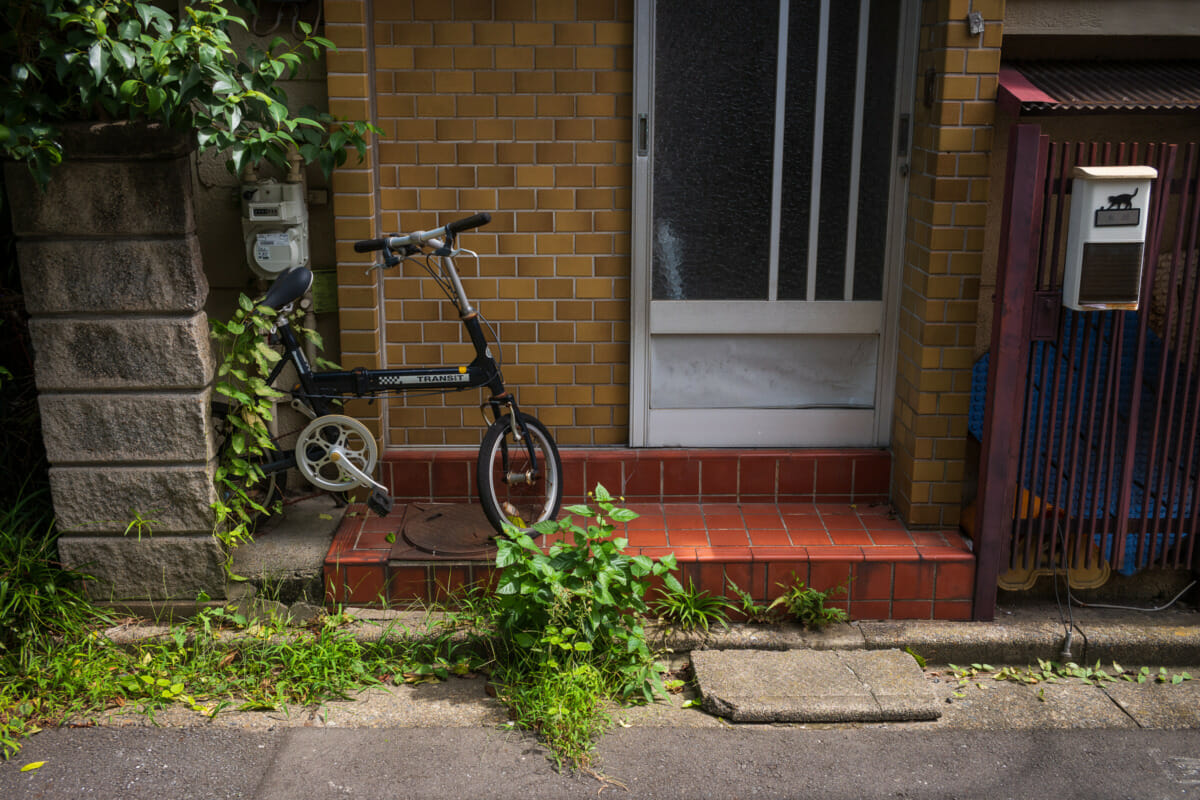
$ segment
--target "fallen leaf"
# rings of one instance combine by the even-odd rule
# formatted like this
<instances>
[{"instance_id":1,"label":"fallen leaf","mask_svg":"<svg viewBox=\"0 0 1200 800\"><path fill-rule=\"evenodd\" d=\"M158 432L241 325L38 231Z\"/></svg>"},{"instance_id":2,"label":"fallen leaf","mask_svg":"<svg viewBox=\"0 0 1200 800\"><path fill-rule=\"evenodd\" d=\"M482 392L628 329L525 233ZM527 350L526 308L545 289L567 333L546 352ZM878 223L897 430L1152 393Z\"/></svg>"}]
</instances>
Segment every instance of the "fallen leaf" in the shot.
<instances>
[{"instance_id":1,"label":"fallen leaf","mask_svg":"<svg viewBox=\"0 0 1200 800\"><path fill-rule=\"evenodd\" d=\"M32 762L23 766L20 771L23 772L28 772L36 770L42 767L46 763L43 761L38 761L36 762Z\"/></svg>"}]
</instances>

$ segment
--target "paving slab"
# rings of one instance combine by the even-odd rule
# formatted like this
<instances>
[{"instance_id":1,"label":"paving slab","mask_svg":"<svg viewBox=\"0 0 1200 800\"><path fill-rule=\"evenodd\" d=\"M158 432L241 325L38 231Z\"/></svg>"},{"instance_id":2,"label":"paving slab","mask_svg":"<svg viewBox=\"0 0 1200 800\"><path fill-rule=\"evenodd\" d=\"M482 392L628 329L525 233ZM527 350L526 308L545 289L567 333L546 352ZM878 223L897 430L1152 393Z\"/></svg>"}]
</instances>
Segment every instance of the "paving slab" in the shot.
<instances>
[{"instance_id":1,"label":"paving slab","mask_svg":"<svg viewBox=\"0 0 1200 800\"><path fill-rule=\"evenodd\" d=\"M981 676L979 680L963 684L948 671L929 670L928 679L943 715L936 724L937 728L976 730L1092 729L1097 728L1129 729L1138 727L1137 723L1109 698L1102 688L1075 681L1029 685L996 680L990 675Z\"/></svg>"},{"instance_id":2,"label":"paving slab","mask_svg":"<svg viewBox=\"0 0 1200 800\"><path fill-rule=\"evenodd\" d=\"M706 650L692 652L692 663L704 710L737 722L879 722L936 719L941 712L921 670L912 657L898 650L796 650L792 651Z\"/></svg>"},{"instance_id":3,"label":"paving slab","mask_svg":"<svg viewBox=\"0 0 1200 800\"><path fill-rule=\"evenodd\" d=\"M1200 728L1200 681L1187 681L1178 685L1153 683L1140 684L1125 682L1106 684L1102 687L1105 694L1141 727L1159 729L1177 729ZM1187 670L1192 676L1200 675L1200 670Z\"/></svg>"}]
</instances>

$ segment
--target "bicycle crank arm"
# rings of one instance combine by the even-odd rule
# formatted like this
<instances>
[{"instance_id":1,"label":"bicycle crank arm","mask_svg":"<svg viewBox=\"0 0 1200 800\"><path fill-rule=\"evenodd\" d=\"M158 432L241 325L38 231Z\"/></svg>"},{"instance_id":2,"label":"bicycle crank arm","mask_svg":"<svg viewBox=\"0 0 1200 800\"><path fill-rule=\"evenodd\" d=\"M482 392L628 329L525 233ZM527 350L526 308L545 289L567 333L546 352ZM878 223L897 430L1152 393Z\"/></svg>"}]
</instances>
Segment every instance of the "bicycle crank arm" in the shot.
<instances>
[{"instance_id":1,"label":"bicycle crank arm","mask_svg":"<svg viewBox=\"0 0 1200 800\"><path fill-rule=\"evenodd\" d=\"M346 457L340 448L334 447L329 454L330 460L336 463L340 470L351 477L362 486L386 494L386 487L375 481L368 475L361 470Z\"/></svg>"}]
</instances>

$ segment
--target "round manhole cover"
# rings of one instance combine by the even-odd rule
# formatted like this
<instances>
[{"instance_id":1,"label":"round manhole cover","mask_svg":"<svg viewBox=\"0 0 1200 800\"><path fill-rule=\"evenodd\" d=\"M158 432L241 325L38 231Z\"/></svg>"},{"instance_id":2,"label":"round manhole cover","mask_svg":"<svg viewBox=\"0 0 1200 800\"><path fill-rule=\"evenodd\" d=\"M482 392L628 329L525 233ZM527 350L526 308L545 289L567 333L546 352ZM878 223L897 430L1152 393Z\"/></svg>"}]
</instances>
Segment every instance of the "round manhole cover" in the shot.
<instances>
[{"instance_id":1,"label":"round manhole cover","mask_svg":"<svg viewBox=\"0 0 1200 800\"><path fill-rule=\"evenodd\" d=\"M495 547L491 540L495 533L478 504L411 504L407 512L401 535L409 544L425 552L436 555L473 556L494 553Z\"/></svg>"}]
</instances>

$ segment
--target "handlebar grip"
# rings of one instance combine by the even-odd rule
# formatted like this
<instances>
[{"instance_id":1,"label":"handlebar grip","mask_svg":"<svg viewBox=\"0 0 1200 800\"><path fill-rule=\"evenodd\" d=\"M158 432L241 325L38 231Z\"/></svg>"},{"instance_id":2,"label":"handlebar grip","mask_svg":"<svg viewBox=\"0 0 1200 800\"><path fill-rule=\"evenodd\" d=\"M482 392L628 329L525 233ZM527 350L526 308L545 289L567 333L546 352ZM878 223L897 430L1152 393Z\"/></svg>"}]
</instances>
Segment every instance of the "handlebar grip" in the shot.
<instances>
[{"instance_id":1,"label":"handlebar grip","mask_svg":"<svg viewBox=\"0 0 1200 800\"><path fill-rule=\"evenodd\" d=\"M491 221L491 217L489 213L484 212L475 214L466 218L454 221L447 224L445 228L449 235L455 235L461 231L485 225Z\"/></svg>"},{"instance_id":2,"label":"handlebar grip","mask_svg":"<svg viewBox=\"0 0 1200 800\"><path fill-rule=\"evenodd\" d=\"M377 239L356 241L353 247L356 252L369 252L385 249L387 240L382 238Z\"/></svg>"}]
</instances>

